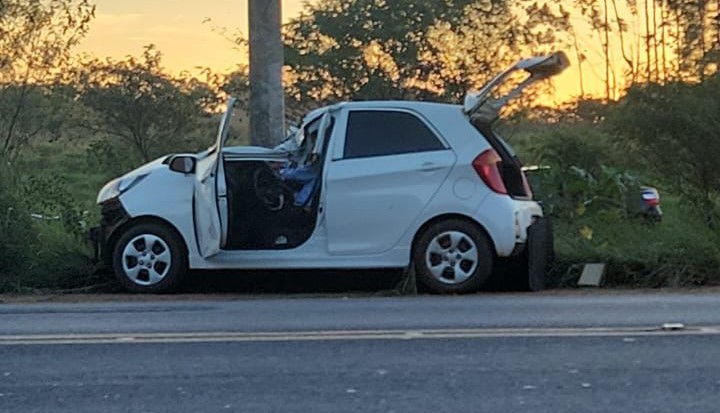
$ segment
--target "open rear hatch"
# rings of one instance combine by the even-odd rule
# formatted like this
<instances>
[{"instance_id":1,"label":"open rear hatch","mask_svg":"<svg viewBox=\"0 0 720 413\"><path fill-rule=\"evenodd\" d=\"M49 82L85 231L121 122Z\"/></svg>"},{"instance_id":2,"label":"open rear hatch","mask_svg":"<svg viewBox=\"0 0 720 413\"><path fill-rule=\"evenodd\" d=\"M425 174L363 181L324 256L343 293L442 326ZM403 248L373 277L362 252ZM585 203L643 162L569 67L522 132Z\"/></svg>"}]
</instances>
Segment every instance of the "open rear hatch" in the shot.
<instances>
[{"instance_id":1,"label":"open rear hatch","mask_svg":"<svg viewBox=\"0 0 720 413\"><path fill-rule=\"evenodd\" d=\"M502 178L507 194L513 197L529 199L533 197L531 190L522 168L522 164L512 149L493 129L493 125L499 118L501 109L512 100L520 96L525 88L537 82L559 74L569 66L568 58L562 51L546 56L542 56L521 60L496 76L478 91L468 93L465 97L463 110L471 122L485 137L491 145L499 158L496 165ZM520 71L528 73L527 77L506 93L496 98L490 97L509 81L512 75Z\"/></svg>"}]
</instances>

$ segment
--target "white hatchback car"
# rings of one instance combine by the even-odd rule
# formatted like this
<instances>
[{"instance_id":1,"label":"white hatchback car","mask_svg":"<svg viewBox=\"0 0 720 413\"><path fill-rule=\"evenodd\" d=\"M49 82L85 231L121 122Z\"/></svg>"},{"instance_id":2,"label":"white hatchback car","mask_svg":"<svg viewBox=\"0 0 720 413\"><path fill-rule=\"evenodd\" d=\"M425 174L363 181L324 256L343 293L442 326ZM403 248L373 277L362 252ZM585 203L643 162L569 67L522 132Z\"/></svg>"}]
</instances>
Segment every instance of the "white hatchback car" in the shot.
<instances>
[{"instance_id":1,"label":"white hatchback car","mask_svg":"<svg viewBox=\"0 0 720 413\"><path fill-rule=\"evenodd\" d=\"M96 199L102 208L102 225L91 232L101 254L127 289L138 292L167 292L175 288L189 269L299 269L414 268L419 282L436 293L459 293L477 290L490 277L496 257L514 257L519 261L527 289L541 288L547 253L547 226L540 206L534 200L518 159L492 128L501 107L531 83L558 74L569 64L564 54L560 53L521 61L499 75L477 93L468 93L464 106L404 101L345 102L316 110L306 116L299 129L278 147L226 146L235 99L231 99L222 120L215 145L201 153L164 156L106 184ZM526 80L499 99L489 97L514 72L528 72Z\"/></svg>"}]
</instances>

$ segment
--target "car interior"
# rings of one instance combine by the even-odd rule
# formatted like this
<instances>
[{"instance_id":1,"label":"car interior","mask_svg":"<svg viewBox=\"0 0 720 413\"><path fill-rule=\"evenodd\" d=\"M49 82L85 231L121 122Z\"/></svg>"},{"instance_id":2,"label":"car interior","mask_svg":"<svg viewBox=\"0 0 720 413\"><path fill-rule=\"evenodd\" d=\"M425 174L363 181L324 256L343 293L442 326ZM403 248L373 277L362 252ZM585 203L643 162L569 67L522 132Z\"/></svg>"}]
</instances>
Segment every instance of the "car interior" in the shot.
<instances>
[{"instance_id":1,"label":"car interior","mask_svg":"<svg viewBox=\"0 0 720 413\"><path fill-rule=\"evenodd\" d=\"M320 118L306 125L302 131L301 142L297 150L290 155L290 161L285 164L278 162L254 160L250 161L224 161L227 189L228 213L228 234L225 250L268 250L297 248L308 240L316 227L324 161L327 143L318 148L317 141ZM316 176L308 182L301 182L291 179L283 178L283 168L293 168L307 166ZM309 186L306 190L311 192L303 204L297 205L296 198L305 185ZM323 142L331 135L332 121L324 137Z\"/></svg>"}]
</instances>

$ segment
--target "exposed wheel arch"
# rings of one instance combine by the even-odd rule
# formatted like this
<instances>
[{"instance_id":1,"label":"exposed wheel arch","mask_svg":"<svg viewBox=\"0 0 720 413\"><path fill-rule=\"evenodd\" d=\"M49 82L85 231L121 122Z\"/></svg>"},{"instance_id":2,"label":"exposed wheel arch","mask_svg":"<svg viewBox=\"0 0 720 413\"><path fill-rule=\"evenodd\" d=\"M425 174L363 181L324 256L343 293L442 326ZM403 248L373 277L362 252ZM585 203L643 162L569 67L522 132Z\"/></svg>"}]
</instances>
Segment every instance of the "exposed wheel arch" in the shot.
<instances>
[{"instance_id":1,"label":"exposed wheel arch","mask_svg":"<svg viewBox=\"0 0 720 413\"><path fill-rule=\"evenodd\" d=\"M493 254L497 257L497 251L493 239L488 232L485 227L469 216L462 214L450 213L436 216L428 220L416 231L412 241L410 253L410 258L411 262L419 238L428 228L440 222L448 220L462 220L473 226L484 233L490 243L493 250Z\"/></svg>"},{"instance_id":2,"label":"exposed wheel arch","mask_svg":"<svg viewBox=\"0 0 720 413\"><path fill-rule=\"evenodd\" d=\"M104 263L111 266L112 264L112 252L121 236L130 228L136 225L144 223L152 223L163 226L175 234L181 242L185 258L187 261L188 251L187 241L172 223L162 218L148 215L149 216L141 216L132 218L122 224L115 229L108 238L104 246L102 259Z\"/></svg>"}]
</instances>

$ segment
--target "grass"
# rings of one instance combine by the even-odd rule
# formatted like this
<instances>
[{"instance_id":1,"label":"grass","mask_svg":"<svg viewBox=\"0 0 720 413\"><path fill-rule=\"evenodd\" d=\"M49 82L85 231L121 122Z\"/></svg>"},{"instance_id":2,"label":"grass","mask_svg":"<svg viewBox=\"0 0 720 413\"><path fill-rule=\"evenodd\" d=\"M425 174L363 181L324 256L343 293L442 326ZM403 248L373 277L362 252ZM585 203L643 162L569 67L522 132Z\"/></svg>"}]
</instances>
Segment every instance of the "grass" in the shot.
<instances>
[{"instance_id":1,"label":"grass","mask_svg":"<svg viewBox=\"0 0 720 413\"><path fill-rule=\"evenodd\" d=\"M21 252L16 252L9 263L0 269L0 292L23 292L43 290L59 290L83 288L103 281L96 275L96 268L92 261L92 250L84 235L84 231L99 222L99 211L95 204L95 197L100 187L108 179L103 171L94 171L89 169L86 147L71 142L57 141L39 143L32 146L14 166L15 172L22 178L14 191L21 193L22 202L17 202L13 207L19 216L14 221L15 231L22 233ZM62 219L64 212L71 217L72 231ZM29 219L30 215L35 213L45 215L48 219ZM82 222L74 222L78 212L82 217ZM51 219L60 215L60 220Z\"/></svg>"},{"instance_id":2,"label":"grass","mask_svg":"<svg viewBox=\"0 0 720 413\"><path fill-rule=\"evenodd\" d=\"M637 219L628 220L599 215L588 217L572 222L556 222L556 249L558 257L558 265L555 276L555 283L562 285L572 285L578 274L572 274L572 265L593 262L607 263L606 284L610 286L658 287L681 287L720 284L720 236L705 224L701 216L675 198L665 196L663 206L664 216L662 222L653 224ZM587 228L592 230L591 238L582 235L588 235Z\"/></svg>"}]
</instances>

